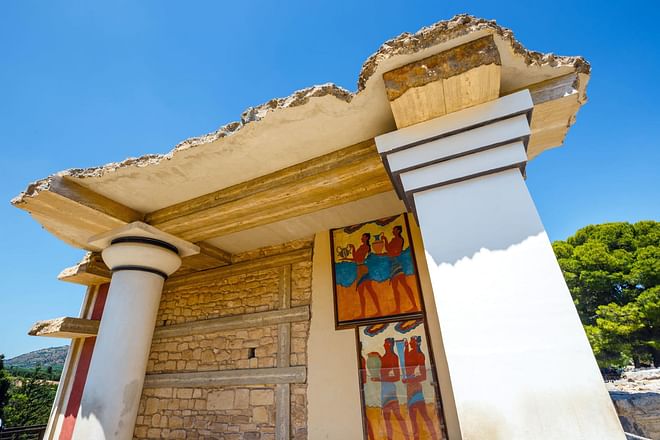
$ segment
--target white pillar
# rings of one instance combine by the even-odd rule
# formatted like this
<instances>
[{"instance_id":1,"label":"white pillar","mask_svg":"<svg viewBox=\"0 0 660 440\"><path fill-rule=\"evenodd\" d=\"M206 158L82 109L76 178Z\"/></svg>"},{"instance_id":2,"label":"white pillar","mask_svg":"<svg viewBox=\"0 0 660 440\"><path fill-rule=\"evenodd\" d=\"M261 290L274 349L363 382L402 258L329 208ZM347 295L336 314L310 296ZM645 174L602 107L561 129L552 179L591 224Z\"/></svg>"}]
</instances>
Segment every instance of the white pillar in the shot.
<instances>
[{"instance_id":1,"label":"white pillar","mask_svg":"<svg viewBox=\"0 0 660 440\"><path fill-rule=\"evenodd\" d=\"M401 197L418 218L429 268L456 408L463 440L491 439L624 440L624 436L548 238L523 179L529 130L528 115L533 106L529 92L523 91L503 98L381 136L376 142Z\"/></svg>"},{"instance_id":2,"label":"white pillar","mask_svg":"<svg viewBox=\"0 0 660 440\"><path fill-rule=\"evenodd\" d=\"M133 432L142 390L148 357L164 280L181 265L180 255L188 255L198 252L198 247L138 222L91 239L90 243L104 249L102 254L104 261L113 272L110 286L94 349L78 415L76 420L73 437L77 440L132 439Z\"/></svg>"}]
</instances>

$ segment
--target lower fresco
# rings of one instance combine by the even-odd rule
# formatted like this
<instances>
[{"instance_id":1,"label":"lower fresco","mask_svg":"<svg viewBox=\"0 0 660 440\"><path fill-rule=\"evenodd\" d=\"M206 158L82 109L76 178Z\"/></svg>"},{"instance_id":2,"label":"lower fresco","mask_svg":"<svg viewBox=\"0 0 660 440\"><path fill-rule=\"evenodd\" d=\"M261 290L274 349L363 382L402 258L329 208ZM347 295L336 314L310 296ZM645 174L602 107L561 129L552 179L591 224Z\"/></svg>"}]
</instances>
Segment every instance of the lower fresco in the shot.
<instances>
[{"instance_id":1,"label":"lower fresco","mask_svg":"<svg viewBox=\"0 0 660 440\"><path fill-rule=\"evenodd\" d=\"M428 347L428 339L423 321L419 319L399 322L383 323L358 327L360 374L366 440L408 440L445 439L440 399L434 372Z\"/></svg>"}]
</instances>

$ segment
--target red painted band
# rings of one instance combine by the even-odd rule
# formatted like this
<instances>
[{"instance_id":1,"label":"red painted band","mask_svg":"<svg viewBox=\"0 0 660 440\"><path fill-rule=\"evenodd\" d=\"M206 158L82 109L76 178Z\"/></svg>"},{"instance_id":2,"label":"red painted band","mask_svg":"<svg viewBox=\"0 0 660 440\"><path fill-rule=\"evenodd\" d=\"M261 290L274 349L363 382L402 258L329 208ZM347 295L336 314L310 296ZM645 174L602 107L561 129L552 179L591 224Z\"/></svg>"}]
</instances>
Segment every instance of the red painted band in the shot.
<instances>
[{"instance_id":1,"label":"red painted band","mask_svg":"<svg viewBox=\"0 0 660 440\"><path fill-rule=\"evenodd\" d=\"M90 365L96 339L95 336L84 340L83 345L77 366L66 409L64 415L64 419L58 440L71 440L73 433L77 416L79 412L82 396ZM101 319L108 292L109 284L104 284L98 289L90 317L90 319Z\"/></svg>"}]
</instances>

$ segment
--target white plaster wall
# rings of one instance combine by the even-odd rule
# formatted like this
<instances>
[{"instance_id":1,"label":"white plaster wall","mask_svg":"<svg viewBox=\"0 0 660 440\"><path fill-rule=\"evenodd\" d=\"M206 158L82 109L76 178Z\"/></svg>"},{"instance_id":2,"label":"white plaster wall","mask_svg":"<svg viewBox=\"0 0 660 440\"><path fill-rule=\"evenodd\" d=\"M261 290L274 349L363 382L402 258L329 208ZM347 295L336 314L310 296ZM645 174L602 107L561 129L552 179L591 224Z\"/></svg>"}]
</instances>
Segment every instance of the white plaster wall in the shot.
<instances>
[{"instance_id":1,"label":"white plaster wall","mask_svg":"<svg viewBox=\"0 0 660 440\"><path fill-rule=\"evenodd\" d=\"M312 282L311 321L308 345L308 390L308 439L313 440L357 440L363 437L359 382L354 329L335 330L334 315L333 289L329 232L316 233L314 246Z\"/></svg>"},{"instance_id":2,"label":"white plaster wall","mask_svg":"<svg viewBox=\"0 0 660 440\"><path fill-rule=\"evenodd\" d=\"M464 440L498 439L623 440L624 436L547 236L519 171L512 170L415 194L415 201L425 249L460 428Z\"/></svg>"}]
</instances>

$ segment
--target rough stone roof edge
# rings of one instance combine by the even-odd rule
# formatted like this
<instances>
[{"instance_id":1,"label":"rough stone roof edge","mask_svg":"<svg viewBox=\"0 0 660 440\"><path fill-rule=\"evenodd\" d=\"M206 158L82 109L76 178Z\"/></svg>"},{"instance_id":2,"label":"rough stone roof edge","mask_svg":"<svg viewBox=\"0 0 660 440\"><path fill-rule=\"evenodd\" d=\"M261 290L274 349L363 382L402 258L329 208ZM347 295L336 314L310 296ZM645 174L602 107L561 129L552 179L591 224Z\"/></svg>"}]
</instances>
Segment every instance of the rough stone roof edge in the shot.
<instances>
[{"instance_id":1,"label":"rough stone roof edge","mask_svg":"<svg viewBox=\"0 0 660 440\"><path fill-rule=\"evenodd\" d=\"M521 55L528 65L556 67L573 67L577 73L590 74L590 65L582 56L560 56L527 50L521 43L516 40L512 31L499 25L493 20L488 20L461 13L448 20L440 21L432 25L422 28L414 34L404 33L382 44L380 48L364 62L358 78L357 91L353 93L332 83L314 86L296 91L288 97L273 99L263 104L246 109L241 116L240 121L231 122L208 134L187 139L179 143L167 154L150 154L100 166L82 169L70 169L57 173L58 176L66 176L78 178L99 177L124 167L144 167L158 164L163 160L170 160L177 152L207 144L236 133L247 124L261 120L269 113L275 110L295 107L306 104L311 98L331 96L348 103L365 88L368 81L375 73L380 63L395 56L417 53L422 50L477 31L490 30L511 44L514 53ZM49 189L52 176L31 183L26 190L14 198L10 203L17 205L25 202L24 198L35 197L40 191Z\"/></svg>"},{"instance_id":2,"label":"rough stone roof edge","mask_svg":"<svg viewBox=\"0 0 660 440\"><path fill-rule=\"evenodd\" d=\"M495 20L488 20L461 13L449 20L441 21L427 27L422 28L414 34L404 33L382 44L377 52L371 55L362 66L358 81L358 93L365 88L367 82L375 72L382 61L399 55L412 54L422 50L474 32L485 30L492 30L503 39L509 42L514 52L522 57L527 65L555 67L573 67L577 73L590 74L590 64L582 56L560 56L550 53L546 54L526 49L514 36L512 31L497 24Z\"/></svg>"}]
</instances>

